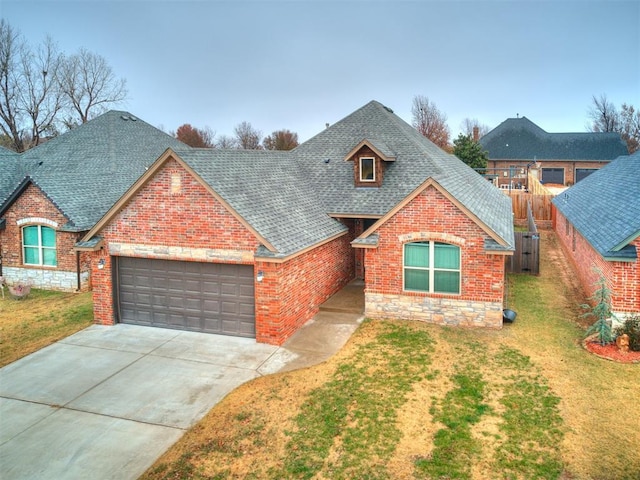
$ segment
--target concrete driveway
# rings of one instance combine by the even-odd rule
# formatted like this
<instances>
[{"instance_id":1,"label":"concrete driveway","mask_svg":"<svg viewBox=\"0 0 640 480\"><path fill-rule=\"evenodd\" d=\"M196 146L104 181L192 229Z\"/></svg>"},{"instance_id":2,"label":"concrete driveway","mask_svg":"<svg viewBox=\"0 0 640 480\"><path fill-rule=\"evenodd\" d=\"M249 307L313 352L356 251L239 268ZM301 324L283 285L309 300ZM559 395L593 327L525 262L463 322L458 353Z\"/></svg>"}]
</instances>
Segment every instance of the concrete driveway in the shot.
<instances>
[{"instance_id":1,"label":"concrete driveway","mask_svg":"<svg viewBox=\"0 0 640 480\"><path fill-rule=\"evenodd\" d=\"M213 406L237 386L258 376L315 364L329 357L345 343L361 319L358 315L331 314L323 320L321 315L304 326L282 348L258 343L250 339L127 325L93 326L0 369L0 479L136 479L191 426L204 416Z\"/></svg>"}]
</instances>

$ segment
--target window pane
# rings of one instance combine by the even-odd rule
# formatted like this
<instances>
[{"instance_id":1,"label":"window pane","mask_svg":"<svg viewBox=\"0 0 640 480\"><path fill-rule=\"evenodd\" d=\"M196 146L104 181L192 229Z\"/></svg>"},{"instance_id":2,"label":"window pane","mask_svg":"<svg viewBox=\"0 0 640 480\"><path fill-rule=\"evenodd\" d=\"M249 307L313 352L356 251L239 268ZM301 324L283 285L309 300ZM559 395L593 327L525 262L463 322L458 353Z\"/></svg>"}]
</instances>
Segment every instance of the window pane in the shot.
<instances>
[{"instance_id":1,"label":"window pane","mask_svg":"<svg viewBox=\"0 0 640 480\"><path fill-rule=\"evenodd\" d=\"M24 263L27 264L33 264L37 265L40 263L39 260L38 248L30 247L25 247L24 250Z\"/></svg>"},{"instance_id":2,"label":"window pane","mask_svg":"<svg viewBox=\"0 0 640 480\"><path fill-rule=\"evenodd\" d=\"M56 250L54 249L45 248L44 250L43 248L43 264L45 265L52 266L56 266L57 263L56 258Z\"/></svg>"},{"instance_id":3,"label":"window pane","mask_svg":"<svg viewBox=\"0 0 640 480\"><path fill-rule=\"evenodd\" d=\"M374 180L374 160L369 158L365 158L360 160L360 169L361 180Z\"/></svg>"},{"instance_id":4,"label":"window pane","mask_svg":"<svg viewBox=\"0 0 640 480\"><path fill-rule=\"evenodd\" d=\"M460 262L459 247L452 245L440 243L435 243L435 255L434 262L436 268L459 269L460 267Z\"/></svg>"},{"instance_id":5,"label":"window pane","mask_svg":"<svg viewBox=\"0 0 640 480\"><path fill-rule=\"evenodd\" d=\"M405 289L408 290L429 291L429 273L427 270L423 270L405 269Z\"/></svg>"},{"instance_id":6,"label":"window pane","mask_svg":"<svg viewBox=\"0 0 640 480\"><path fill-rule=\"evenodd\" d=\"M55 247L56 235L56 231L51 228L42 226L42 245L46 247Z\"/></svg>"},{"instance_id":7,"label":"window pane","mask_svg":"<svg viewBox=\"0 0 640 480\"><path fill-rule=\"evenodd\" d=\"M405 266L424 267L429 267L429 243L411 243L405 245L405 258L404 262Z\"/></svg>"},{"instance_id":8,"label":"window pane","mask_svg":"<svg viewBox=\"0 0 640 480\"><path fill-rule=\"evenodd\" d=\"M459 272L441 271L434 271L434 292L447 293L459 293L460 274Z\"/></svg>"},{"instance_id":9,"label":"window pane","mask_svg":"<svg viewBox=\"0 0 640 480\"><path fill-rule=\"evenodd\" d=\"M24 243L25 246L38 246L38 226L28 226L23 229L23 233Z\"/></svg>"}]
</instances>

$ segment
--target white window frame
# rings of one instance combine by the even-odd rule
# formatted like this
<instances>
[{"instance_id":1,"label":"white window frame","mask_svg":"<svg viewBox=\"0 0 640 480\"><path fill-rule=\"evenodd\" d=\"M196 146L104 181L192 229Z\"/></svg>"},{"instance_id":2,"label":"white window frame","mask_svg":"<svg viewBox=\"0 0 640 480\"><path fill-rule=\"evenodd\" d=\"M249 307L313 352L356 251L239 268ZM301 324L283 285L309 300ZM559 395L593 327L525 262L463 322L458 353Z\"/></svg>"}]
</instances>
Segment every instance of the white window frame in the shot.
<instances>
[{"instance_id":1,"label":"white window frame","mask_svg":"<svg viewBox=\"0 0 640 480\"><path fill-rule=\"evenodd\" d=\"M376 164L375 157L359 157L359 174L360 182L375 182L376 180ZM363 160L371 160L372 163L373 177L372 179L367 179L363 178L363 170L362 166Z\"/></svg>"},{"instance_id":2,"label":"white window frame","mask_svg":"<svg viewBox=\"0 0 640 480\"><path fill-rule=\"evenodd\" d=\"M58 266L57 258L57 231L49 225L25 225L21 227L22 239L22 245L23 265L33 266L56 267ZM38 239L38 245L25 245L25 228L37 227ZM43 246L42 237L42 228L48 228L54 231L55 237L55 244L53 247ZM37 249L38 255L38 263L27 263L26 247L27 248ZM53 265L44 264L44 250L53 250L55 253L55 264Z\"/></svg>"},{"instance_id":3,"label":"white window frame","mask_svg":"<svg viewBox=\"0 0 640 480\"><path fill-rule=\"evenodd\" d=\"M403 291L412 292L416 292L433 294L452 295L461 295L462 291L462 251L461 246L436 240L423 240L421 241L403 243L402 269ZM458 248L460 269L435 268L435 243L439 243L453 246ZM429 267L414 267L405 265L405 257L406 245L410 245L413 243L429 243ZM434 290L435 284L435 271L443 271L458 272L459 274L458 291L454 293L452 292L442 292ZM429 272L429 291L424 290L407 289L405 285L405 272L407 268L411 270L423 270Z\"/></svg>"}]
</instances>

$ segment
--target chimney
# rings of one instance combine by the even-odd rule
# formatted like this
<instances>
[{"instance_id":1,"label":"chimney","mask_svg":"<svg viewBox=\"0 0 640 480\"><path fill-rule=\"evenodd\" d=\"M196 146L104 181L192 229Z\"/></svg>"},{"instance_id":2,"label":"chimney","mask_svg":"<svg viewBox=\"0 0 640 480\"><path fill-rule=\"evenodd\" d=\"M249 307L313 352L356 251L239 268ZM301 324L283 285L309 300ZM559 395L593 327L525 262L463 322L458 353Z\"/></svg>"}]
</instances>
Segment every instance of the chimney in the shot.
<instances>
[{"instance_id":1,"label":"chimney","mask_svg":"<svg viewBox=\"0 0 640 480\"><path fill-rule=\"evenodd\" d=\"M474 126L473 129L473 140L474 142L478 142L479 138L479 128L478 126Z\"/></svg>"}]
</instances>

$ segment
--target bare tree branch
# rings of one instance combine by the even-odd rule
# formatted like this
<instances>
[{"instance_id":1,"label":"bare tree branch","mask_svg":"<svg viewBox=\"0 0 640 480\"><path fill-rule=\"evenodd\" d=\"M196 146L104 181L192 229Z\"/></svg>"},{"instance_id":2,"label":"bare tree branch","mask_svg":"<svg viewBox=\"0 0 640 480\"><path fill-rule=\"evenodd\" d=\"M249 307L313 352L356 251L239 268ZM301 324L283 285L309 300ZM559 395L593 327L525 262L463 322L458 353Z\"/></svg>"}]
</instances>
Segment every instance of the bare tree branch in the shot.
<instances>
[{"instance_id":1,"label":"bare tree branch","mask_svg":"<svg viewBox=\"0 0 640 480\"><path fill-rule=\"evenodd\" d=\"M24 40L19 32L15 30L4 19L0 23L0 128L4 134L11 138L14 150L21 152L39 143L43 134L56 135L58 114L63 107L63 100L58 87L57 77L61 60L61 56L53 40L49 36L33 51Z\"/></svg>"},{"instance_id":2,"label":"bare tree branch","mask_svg":"<svg viewBox=\"0 0 640 480\"><path fill-rule=\"evenodd\" d=\"M413 126L424 136L441 148L446 149L450 148L449 142L450 134L449 128L446 123L447 118L446 115L438 110L437 106L426 97L421 95L414 96L412 106Z\"/></svg>"},{"instance_id":3,"label":"bare tree branch","mask_svg":"<svg viewBox=\"0 0 640 480\"><path fill-rule=\"evenodd\" d=\"M272 134L264 138L263 143L264 148L268 150L290 150L298 146L298 134L285 129L282 130L274 131Z\"/></svg>"},{"instance_id":4,"label":"bare tree branch","mask_svg":"<svg viewBox=\"0 0 640 480\"><path fill-rule=\"evenodd\" d=\"M258 150L263 148L260 146L261 140L262 132L253 128L249 122L243 121L234 128L238 148L243 149L249 149Z\"/></svg>"},{"instance_id":5,"label":"bare tree branch","mask_svg":"<svg viewBox=\"0 0 640 480\"><path fill-rule=\"evenodd\" d=\"M112 69L103 57L82 48L78 53L69 57L65 60L60 79L61 89L70 101L72 110L78 114L80 122L84 123L107 109L109 105L124 101L127 97L126 80L115 76Z\"/></svg>"},{"instance_id":6,"label":"bare tree branch","mask_svg":"<svg viewBox=\"0 0 640 480\"><path fill-rule=\"evenodd\" d=\"M619 120L619 114L614 104L608 100L606 94L602 94L600 97L592 96L593 105L590 108L588 114L591 121L590 130L594 132L613 132L617 131Z\"/></svg>"}]
</instances>

